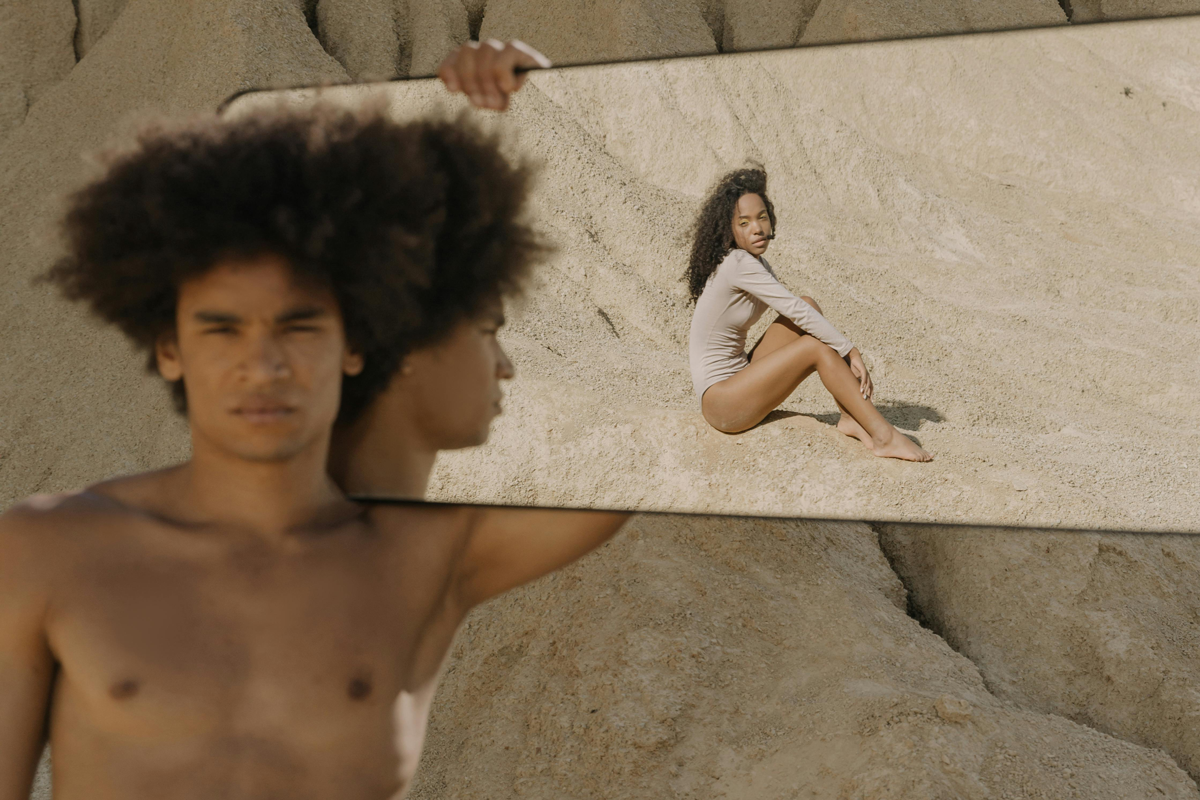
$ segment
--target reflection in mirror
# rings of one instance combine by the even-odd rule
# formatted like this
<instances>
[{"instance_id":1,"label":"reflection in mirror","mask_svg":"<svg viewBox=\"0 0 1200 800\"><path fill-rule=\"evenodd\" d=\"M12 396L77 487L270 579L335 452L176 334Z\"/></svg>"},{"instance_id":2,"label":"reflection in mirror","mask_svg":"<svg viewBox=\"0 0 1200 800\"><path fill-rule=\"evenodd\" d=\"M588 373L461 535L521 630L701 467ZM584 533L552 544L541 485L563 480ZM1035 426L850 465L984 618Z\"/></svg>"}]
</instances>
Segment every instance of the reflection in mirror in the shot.
<instances>
[{"instance_id":1,"label":"reflection in mirror","mask_svg":"<svg viewBox=\"0 0 1200 800\"><path fill-rule=\"evenodd\" d=\"M509 398L486 449L446 455L435 465L429 496L435 499L893 519L1187 530L1200 526L1196 426L1200 237L1196 216L1200 155L1191 134L1200 106L1195 92L1197 19L1185 19L534 72L505 117L486 116L506 132L512 151L542 163L531 201L534 223L558 249L519 303L511 306L502 340L515 368ZM755 427L734 436L718 431L702 416L687 358L694 311L683 280L702 202L722 175L753 161L765 166L778 227L768 261L788 292L816 299L824 317L860 351L873 383L873 402L886 422L935 456L925 465L880 459L835 428L840 410L820 379L811 377ZM328 90L323 97L352 104L383 91L398 118L420 117L448 104L436 81ZM277 102L279 95L246 96L232 107L235 114ZM751 346L776 316L770 312L747 333ZM312 93L296 92L288 102L311 103Z\"/></svg>"}]
</instances>

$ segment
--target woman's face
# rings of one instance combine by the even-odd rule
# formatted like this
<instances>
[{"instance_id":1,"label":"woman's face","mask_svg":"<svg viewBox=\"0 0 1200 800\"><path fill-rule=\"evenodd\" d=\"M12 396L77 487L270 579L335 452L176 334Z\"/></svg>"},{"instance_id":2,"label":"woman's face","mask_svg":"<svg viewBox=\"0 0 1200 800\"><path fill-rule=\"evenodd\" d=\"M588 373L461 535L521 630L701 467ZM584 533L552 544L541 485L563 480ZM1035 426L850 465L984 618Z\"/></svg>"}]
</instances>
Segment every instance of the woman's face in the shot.
<instances>
[{"instance_id":1,"label":"woman's face","mask_svg":"<svg viewBox=\"0 0 1200 800\"><path fill-rule=\"evenodd\" d=\"M736 247L746 251L757 257L765 253L770 241L767 237L771 234L771 225L766 206L761 196L757 194L745 194L738 201L733 214L732 227Z\"/></svg>"}]
</instances>

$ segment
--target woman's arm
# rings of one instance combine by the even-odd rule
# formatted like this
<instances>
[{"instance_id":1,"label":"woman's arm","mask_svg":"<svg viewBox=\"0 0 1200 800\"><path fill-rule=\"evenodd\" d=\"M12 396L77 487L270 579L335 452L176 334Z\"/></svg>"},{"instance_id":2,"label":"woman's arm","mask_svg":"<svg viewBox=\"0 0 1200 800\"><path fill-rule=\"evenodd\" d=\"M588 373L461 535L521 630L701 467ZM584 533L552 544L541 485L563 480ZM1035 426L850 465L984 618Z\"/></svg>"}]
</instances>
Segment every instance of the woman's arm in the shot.
<instances>
[{"instance_id":1,"label":"woman's arm","mask_svg":"<svg viewBox=\"0 0 1200 800\"><path fill-rule=\"evenodd\" d=\"M855 346L842 334L819 312L806 302L789 292L766 268L758 259L742 250L733 250L735 270L732 283L735 287L762 300L778 313L789 319L806 332L828 345L844 358Z\"/></svg>"}]
</instances>

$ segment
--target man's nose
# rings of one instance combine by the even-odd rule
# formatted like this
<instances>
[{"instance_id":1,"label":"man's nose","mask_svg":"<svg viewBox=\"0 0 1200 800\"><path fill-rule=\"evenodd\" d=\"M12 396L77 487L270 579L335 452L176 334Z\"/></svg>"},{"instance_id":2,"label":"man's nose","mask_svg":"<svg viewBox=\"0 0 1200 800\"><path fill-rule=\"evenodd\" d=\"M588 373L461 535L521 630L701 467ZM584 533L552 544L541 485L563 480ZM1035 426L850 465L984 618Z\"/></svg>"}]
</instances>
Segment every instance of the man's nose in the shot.
<instances>
[{"instance_id":1,"label":"man's nose","mask_svg":"<svg viewBox=\"0 0 1200 800\"><path fill-rule=\"evenodd\" d=\"M497 366L497 377L502 380L507 380L512 379L515 375L515 368L502 347L497 346L498 353Z\"/></svg>"},{"instance_id":2,"label":"man's nose","mask_svg":"<svg viewBox=\"0 0 1200 800\"><path fill-rule=\"evenodd\" d=\"M272 381L290 375L290 369L285 350L276 336L269 334L263 334L252 338L245 361L246 372L253 378L257 380Z\"/></svg>"}]
</instances>

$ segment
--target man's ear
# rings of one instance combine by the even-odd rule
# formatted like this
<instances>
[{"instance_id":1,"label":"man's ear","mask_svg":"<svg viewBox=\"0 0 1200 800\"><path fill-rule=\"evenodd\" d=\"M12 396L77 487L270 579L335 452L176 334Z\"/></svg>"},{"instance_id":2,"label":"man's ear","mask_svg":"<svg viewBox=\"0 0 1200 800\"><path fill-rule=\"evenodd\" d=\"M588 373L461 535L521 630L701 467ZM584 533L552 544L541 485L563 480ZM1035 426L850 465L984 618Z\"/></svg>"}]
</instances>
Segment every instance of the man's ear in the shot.
<instances>
[{"instance_id":1,"label":"man's ear","mask_svg":"<svg viewBox=\"0 0 1200 800\"><path fill-rule=\"evenodd\" d=\"M360 374L364 368L365 360L362 354L348 347L344 351L342 368L345 375L350 376L356 376Z\"/></svg>"},{"instance_id":2,"label":"man's ear","mask_svg":"<svg viewBox=\"0 0 1200 800\"><path fill-rule=\"evenodd\" d=\"M156 365L161 376L170 383L180 380L183 376L183 369L179 355L177 339L173 333L163 333L156 342L155 351Z\"/></svg>"}]
</instances>

